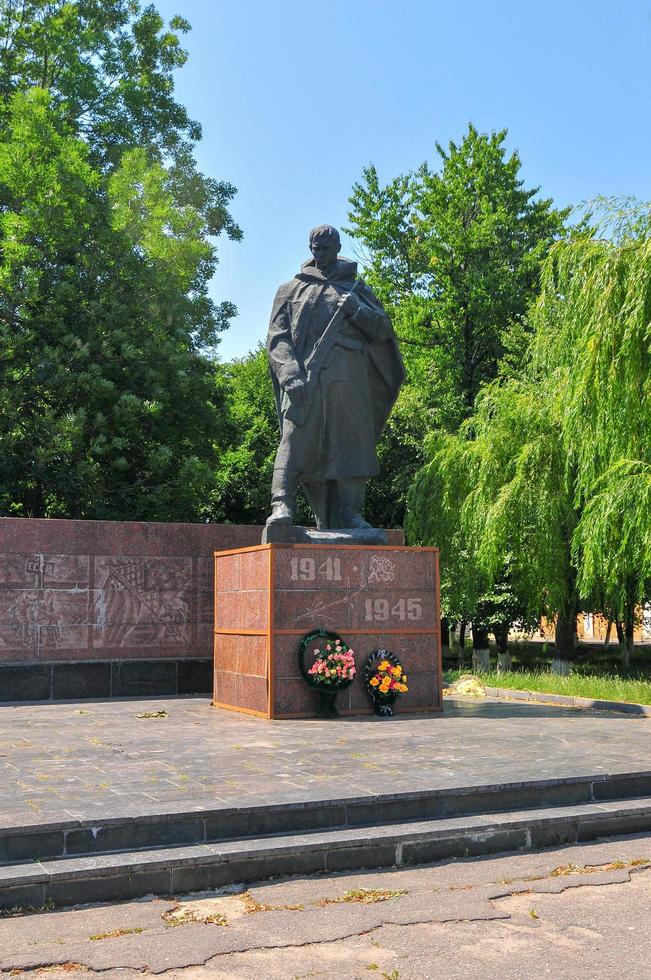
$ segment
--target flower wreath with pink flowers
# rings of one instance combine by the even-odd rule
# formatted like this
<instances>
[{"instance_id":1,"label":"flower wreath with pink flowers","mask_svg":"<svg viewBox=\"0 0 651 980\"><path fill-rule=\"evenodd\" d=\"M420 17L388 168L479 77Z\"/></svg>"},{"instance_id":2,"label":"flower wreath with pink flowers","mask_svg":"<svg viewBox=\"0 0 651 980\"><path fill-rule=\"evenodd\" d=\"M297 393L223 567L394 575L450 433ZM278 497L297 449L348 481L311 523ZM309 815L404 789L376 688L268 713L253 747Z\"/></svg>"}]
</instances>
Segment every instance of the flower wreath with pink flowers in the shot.
<instances>
[{"instance_id":1,"label":"flower wreath with pink flowers","mask_svg":"<svg viewBox=\"0 0 651 980\"><path fill-rule=\"evenodd\" d=\"M338 634L324 630L314 630L302 638L299 645L298 657L301 674L310 686L319 689L335 688L340 689L347 687L351 684L356 673L354 652L341 638Z\"/></svg>"}]
</instances>

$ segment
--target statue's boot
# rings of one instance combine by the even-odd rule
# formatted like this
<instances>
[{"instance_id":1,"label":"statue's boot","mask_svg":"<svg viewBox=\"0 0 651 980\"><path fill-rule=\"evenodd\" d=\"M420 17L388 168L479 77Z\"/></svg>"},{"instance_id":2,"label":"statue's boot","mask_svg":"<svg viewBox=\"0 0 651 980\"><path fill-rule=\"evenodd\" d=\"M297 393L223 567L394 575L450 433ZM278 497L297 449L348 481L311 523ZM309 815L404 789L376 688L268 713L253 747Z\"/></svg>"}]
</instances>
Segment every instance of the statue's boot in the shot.
<instances>
[{"instance_id":1,"label":"statue's boot","mask_svg":"<svg viewBox=\"0 0 651 980\"><path fill-rule=\"evenodd\" d=\"M364 505L365 485L366 481L362 478L339 479L337 485L342 528L368 529L373 526L365 521L362 515Z\"/></svg>"},{"instance_id":2,"label":"statue's boot","mask_svg":"<svg viewBox=\"0 0 651 980\"><path fill-rule=\"evenodd\" d=\"M320 481L311 481L303 483L303 488L309 505L314 515L317 529L322 530L326 529L330 526L328 519L328 504L329 494L328 485L324 479Z\"/></svg>"},{"instance_id":3,"label":"statue's boot","mask_svg":"<svg viewBox=\"0 0 651 980\"><path fill-rule=\"evenodd\" d=\"M298 485L298 474L284 469L274 469L272 481L272 511L266 522L267 525L274 524L292 525L294 520L295 504Z\"/></svg>"},{"instance_id":4,"label":"statue's boot","mask_svg":"<svg viewBox=\"0 0 651 980\"><path fill-rule=\"evenodd\" d=\"M277 500L272 502L272 511L266 522L267 525L274 524L281 524L292 525L294 517L294 509L286 500Z\"/></svg>"}]
</instances>

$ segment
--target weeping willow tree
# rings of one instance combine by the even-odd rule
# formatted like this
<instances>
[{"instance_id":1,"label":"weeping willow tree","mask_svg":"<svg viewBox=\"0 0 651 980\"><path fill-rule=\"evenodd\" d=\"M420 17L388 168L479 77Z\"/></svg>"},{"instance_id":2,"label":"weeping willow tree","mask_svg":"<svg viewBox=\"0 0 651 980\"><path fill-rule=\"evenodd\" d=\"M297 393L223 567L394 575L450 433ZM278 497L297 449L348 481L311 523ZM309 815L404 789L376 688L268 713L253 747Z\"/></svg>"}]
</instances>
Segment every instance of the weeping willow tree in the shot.
<instances>
[{"instance_id":1,"label":"weeping willow tree","mask_svg":"<svg viewBox=\"0 0 651 980\"><path fill-rule=\"evenodd\" d=\"M473 423L473 452L476 462L474 485L463 504L462 519L468 537L472 541L479 568L490 581L498 581L506 566L514 589L522 600L524 621L530 623L544 617L555 622L557 650L564 656L569 654L575 643L575 623L579 605L575 570L572 558L572 541L578 518L573 499L572 466L563 447L561 416L563 401L562 388L527 377L492 383L481 393Z\"/></svg>"},{"instance_id":2,"label":"weeping willow tree","mask_svg":"<svg viewBox=\"0 0 651 980\"><path fill-rule=\"evenodd\" d=\"M543 602L545 574L552 567L556 573L569 558L569 538L542 533L539 550L546 560L536 567L529 561L532 539L543 524L541 502L548 503L547 523L556 519L557 498L552 494L533 493L529 470L538 472L537 454L552 462L545 479L555 487L557 456L540 452L540 443L523 422L520 410L526 397L516 382L503 385L492 383L480 394L474 416L463 424L457 434L441 434L431 437L426 448L427 462L418 474L410 495L406 528L409 540L437 544L441 549L441 593L443 614L463 624L472 621L473 647L476 651L488 648L488 633L494 634L499 653L506 653L509 627L516 623L522 628L533 628L541 615L555 613L567 599L564 580ZM508 483L513 499L505 499L499 491ZM518 535L513 534L512 519L518 520ZM557 603L550 612L549 603ZM525 434L533 441L529 446Z\"/></svg>"},{"instance_id":3,"label":"weeping willow tree","mask_svg":"<svg viewBox=\"0 0 651 980\"><path fill-rule=\"evenodd\" d=\"M521 376L490 383L479 394L473 415L456 436L431 441L427 465L419 472L410 496L408 530L412 539L440 545L451 598L457 595L459 583L496 583L506 567L515 592L521 596L527 615L544 615L555 620L558 652L567 656L574 645L576 615L580 608L603 609L618 622L625 637L625 665L629 664L636 610L651 594L651 208L628 202L599 201L580 230L553 246L543 268L540 296L529 315L534 332L530 359ZM477 591L466 587L466 605L477 601ZM464 560L472 570L457 567Z\"/></svg>"},{"instance_id":4,"label":"weeping willow tree","mask_svg":"<svg viewBox=\"0 0 651 980\"><path fill-rule=\"evenodd\" d=\"M464 424L457 435L439 437L430 441L427 464L419 473L410 496L407 528L410 538L440 545L442 554L442 601L445 609L453 618L488 620L485 596L500 593L508 581L510 601L503 607L512 622L531 628L542 616L555 620L558 651L566 656L574 645L574 625L579 606L576 578L572 557L572 538L578 522L560 422L563 398L555 387L546 388L530 377L493 382L481 391L473 417Z\"/></svg>"},{"instance_id":5,"label":"weeping willow tree","mask_svg":"<svg viewBox=\"0 0 651 980\"><path fill-rule=\"evenodd\" d=\"M462 525L461 508L472 486L474 463L463 433L455 434L440 432L429 435L425 446L426 463L418 472L408 497L405 530L408 541L413 544L434 544L440 547L441 575L441 611L443 619L461 624L460 646L463 650L466 623L473 620L482 590L481 576Z\"/></svg>"},{"instance_id":6,"label":"weeping willow tree","mask_svg":"<svg viewBox=\"0 0 651 980\"><path fill-rule=\"evenodd\" d=\"M577 571L580 596L606 609L623 624L626 641L626 664L632 649L636 608L650 596L651 574L651 205L625 200L599 200L589 215L594 230L554 244L543 269L540 295L531 315L535 331L532 368L537 377L562 378L565 392L562 425L563 445L573 467L574 503L581 516L573 536L573 558Z\"/></svg>"}]
</instances>

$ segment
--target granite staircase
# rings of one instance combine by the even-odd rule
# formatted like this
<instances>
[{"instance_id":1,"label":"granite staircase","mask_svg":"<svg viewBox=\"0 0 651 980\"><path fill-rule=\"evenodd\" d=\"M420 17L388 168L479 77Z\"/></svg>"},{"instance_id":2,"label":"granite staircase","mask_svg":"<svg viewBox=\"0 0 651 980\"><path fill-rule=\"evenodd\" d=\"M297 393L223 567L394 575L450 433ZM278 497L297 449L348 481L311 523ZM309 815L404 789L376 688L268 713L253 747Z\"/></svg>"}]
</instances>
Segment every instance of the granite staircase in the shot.
<instances>
[{"instance_id":1,"label":"granite staircase","mask_svg":"<svg viewBox=\"0 0 651 980\"><path fill-rule=\"evenodd\" d=\"M264 807L220 807L140 814L89 821L74 820L0 828L0 909L49 907L137 898L149 894L171 896L285 875L411 865L582 842L602 837L651 832L651 771L582 776L387 795L326 799Z\"/></svg>"}]
</instances>

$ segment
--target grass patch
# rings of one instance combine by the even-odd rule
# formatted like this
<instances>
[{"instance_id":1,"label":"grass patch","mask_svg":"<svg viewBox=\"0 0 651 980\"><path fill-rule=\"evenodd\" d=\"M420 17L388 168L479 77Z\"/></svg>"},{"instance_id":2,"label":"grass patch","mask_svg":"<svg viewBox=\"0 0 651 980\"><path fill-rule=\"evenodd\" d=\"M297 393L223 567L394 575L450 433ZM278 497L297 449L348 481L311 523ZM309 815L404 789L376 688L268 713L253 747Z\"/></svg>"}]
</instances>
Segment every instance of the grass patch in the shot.
<instances>
[{"instance_id":1,"label":"grass patch","mask_svg":"<svg viewBox=\"0 0 651 980\"><path fill-rule=\"evenodd\" d=\"M504 672L490 671L478 675L483 685L526 691L582 697L598 700L605 700L651 704L651 681L642 677L634 678L623 678L616 674L588 675L576 673L566 676L553 674L549 671L522 671ZM454 683L462 672L458 671L446 671L444 677L450 683Z\"/></svg>"},{"instance_id":2,"label":"grass patch","mask_svg":"<svg viewBox=\"0 0 651 980\"><path fill-rule=\"evenodd\" d=\"M168 712L165 710L159 710L157 711L146 711L138 714L136 718L140 719L163 718L168 718Z\"/></svg>"}]
</instances>

